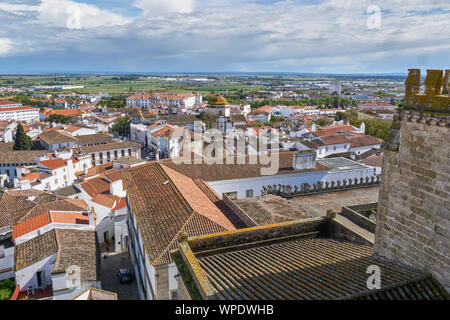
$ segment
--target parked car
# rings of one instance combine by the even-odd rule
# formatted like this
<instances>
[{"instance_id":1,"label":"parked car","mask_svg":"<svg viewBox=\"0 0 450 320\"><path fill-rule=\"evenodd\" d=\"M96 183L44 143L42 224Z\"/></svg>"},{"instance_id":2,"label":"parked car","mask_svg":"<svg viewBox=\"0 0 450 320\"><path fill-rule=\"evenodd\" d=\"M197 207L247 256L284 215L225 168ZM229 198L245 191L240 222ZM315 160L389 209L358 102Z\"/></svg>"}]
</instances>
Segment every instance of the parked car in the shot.
<instances>
[{"instance_id":1,"label":"parked car","mask_svg":"<svg viewBox=\"0 0 450 320\"><path fill-rule=\"evenodd\" d=\"M128 269L120 269L117 273L118 278L120 283L131 283L132 281L132 275L130 270Z\"/></svg>"}]
</instances>

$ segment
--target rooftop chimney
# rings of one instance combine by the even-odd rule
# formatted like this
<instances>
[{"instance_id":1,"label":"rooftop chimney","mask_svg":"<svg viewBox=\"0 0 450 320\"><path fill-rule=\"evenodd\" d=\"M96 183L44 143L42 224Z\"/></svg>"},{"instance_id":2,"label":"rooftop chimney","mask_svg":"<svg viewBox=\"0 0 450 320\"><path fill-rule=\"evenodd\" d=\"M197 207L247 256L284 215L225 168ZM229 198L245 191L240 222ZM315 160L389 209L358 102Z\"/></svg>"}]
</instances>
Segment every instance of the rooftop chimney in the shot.
<instances>
[{"instance_id":1,"label":"rooftop chimney","mask_svg":"<svg viewBox=\"0 0 450 320\"><path fill-rule=\"evenodd\" d=\"M314 169L316 165L316 157L317 155L315 150L306 150L302 151L299 151L294 154L293 161L293 166L294 170L299 170Z\"/></svg>"}]
</instances>

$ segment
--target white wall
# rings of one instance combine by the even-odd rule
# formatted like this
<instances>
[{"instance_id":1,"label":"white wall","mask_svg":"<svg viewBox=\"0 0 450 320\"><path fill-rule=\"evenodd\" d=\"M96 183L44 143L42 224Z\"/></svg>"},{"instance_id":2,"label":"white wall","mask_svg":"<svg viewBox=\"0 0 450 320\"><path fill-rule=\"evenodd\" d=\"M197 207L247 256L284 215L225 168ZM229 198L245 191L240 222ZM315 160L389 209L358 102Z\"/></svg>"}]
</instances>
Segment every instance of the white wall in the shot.
<instances>
[{"instance_id":1,"label":"white wall","mask_svg":"<svg viewBox=\"0 0 450 320\"><path fill-rule=\"evenodd\" d=\"M33 287L33 288L37 289L37 280L36 273L39 271L45 271L45 280L47 286L52 284L51 273L53 269L56 258L56 253L55 253L29 266L19 270L15 272L16 285L20 285L20 291L26 291L29 285Z\"/></svg>"},{"instance_id":2,"label":"white wall","mask_svg":"<svg viewBox=\"0 0 450 320\"><path fill-rule=\"evenodd\" d=\"M304 183L308 183L311 185L320 181L324 182L329 182L346 179L363 178L373 176L373 169L369 168L363 168L365 169L360 169L333 171L319 171L305 172L268 176L264 176L252 178L215 181L206 182L214 189L214 191L220 195L223 193L236 192L239 199L246 197L246 190L253 189L253 196L261 196L261 190L263 186L283 184L282 185L300 185Z\"/></svg>"}]
</instances>

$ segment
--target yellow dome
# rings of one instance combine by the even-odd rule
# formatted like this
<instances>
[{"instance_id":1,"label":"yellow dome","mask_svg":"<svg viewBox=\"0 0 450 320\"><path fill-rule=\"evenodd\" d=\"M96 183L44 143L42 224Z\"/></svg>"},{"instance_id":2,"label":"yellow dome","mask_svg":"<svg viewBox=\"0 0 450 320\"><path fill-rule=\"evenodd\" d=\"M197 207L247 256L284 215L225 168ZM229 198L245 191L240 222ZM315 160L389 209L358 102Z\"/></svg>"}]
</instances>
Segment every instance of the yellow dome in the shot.
<instances>
[{"instance_id":1,"label":"yellow dome","mask_svg":"<svg viewBox=\"0 0 450 320\"><path fill-rule=\"evenodd\" d=\"M211 106L216 107L221 107L229 105L229 103L222 95L219 95L215 96L210 100L208 104Z\"/></svg>"}]
</instances>

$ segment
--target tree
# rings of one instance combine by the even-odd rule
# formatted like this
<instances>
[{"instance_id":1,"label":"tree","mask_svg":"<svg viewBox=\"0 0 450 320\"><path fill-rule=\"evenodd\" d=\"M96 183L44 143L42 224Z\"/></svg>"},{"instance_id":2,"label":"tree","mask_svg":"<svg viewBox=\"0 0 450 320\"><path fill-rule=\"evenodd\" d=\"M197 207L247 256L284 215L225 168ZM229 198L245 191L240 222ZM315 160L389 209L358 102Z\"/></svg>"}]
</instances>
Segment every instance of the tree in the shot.
<instances>
[{"instance_id":1,"label":"tree","mask_svg":"<svg viewBox=\"0 0 450 320\"><path fill-rule=\"evenodd\" d=\"M68 124L72 122L72 118L71 117L58 114L52 114L48 117L47 117L45 121L51 123L55 123Z\"/></svg>"},{"instance_id":2,"label":"tree","mask_svg":"<svg viewBox=\"0 0 450 320\"><path fill-rule=\"evenodd\" d=\"M333 123L333 121L327 118L321 118L312 122L320 126L324 126L329 125Z\"/></svg>"},{"instance_id":3,"label":"tree","mask_svg":"<svg viewBox=\"0 0 450 320\"><path fill-rule=\"evenodd\" d=\"M217 123L218 117L214 114L210 112L201 112L200 114L202 122L204 122L207 130L208 129L209 129L217 127Z\"/></svg>"},{"instance_id":4,"label":"tree","mask_svg":"<svg viewBox=\"0 0 450 320\"><path fill-rule=\"evenodd\" d=\"M13 150L29 150L32 148L33 144L32 139L28 136L26 134L22 125L23 124L18 124L15 139Z\"/></svg>"},{"instance_id":5,"label":"tree","mask_svg":"<svg viewBox=\"0 0 450 320\"><path fill-rule=\"evenodd\" d=\"M121 136L128 137L130 132L130 128L131 122L130 117L129 119L128 115L117 120L115 124L112 127L112 132L114 132L120 135Z\"/></svg>"}]
</instances>

